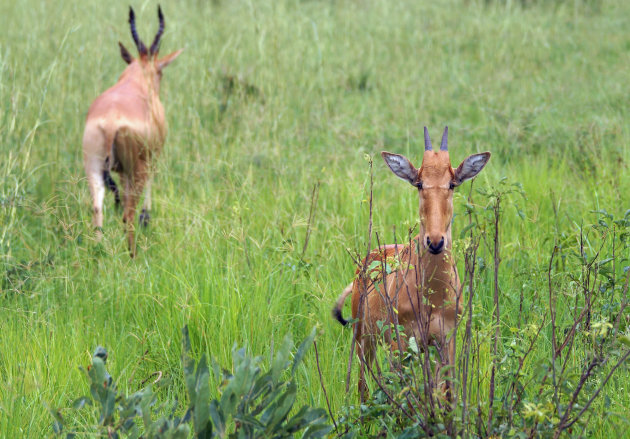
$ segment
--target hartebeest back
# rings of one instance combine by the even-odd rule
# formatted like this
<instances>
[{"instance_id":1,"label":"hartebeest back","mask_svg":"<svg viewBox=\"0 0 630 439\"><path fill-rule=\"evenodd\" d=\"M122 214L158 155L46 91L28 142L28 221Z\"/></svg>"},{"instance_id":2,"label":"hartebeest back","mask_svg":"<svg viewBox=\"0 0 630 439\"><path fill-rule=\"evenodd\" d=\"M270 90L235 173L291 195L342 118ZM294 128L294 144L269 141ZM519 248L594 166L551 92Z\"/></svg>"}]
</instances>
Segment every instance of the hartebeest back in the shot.
<instances>
[{"instance_id":1,"label":"hartebeest back","mask_svg":"<svg viewBox=\"0 0 630 439\"><path fill-rule=\"evenodd\" d=\"M93 204L94 225L100 239L103 222L103 202L106 186L114 192L117 206L120 201L118 189L110 174L110 169L120 174L123 193L123 219L127 228L129 249L133 258L135 254L134 232L135 212L139 198L146 186L146 193L140 220L143 225L147 225L151 206L151 192L150 169L151 161L162 149L167 131L163 107L159 98L160 83L163 69L180 54L181 49L158 60L160 41L164 28L164 18L160 7L158 7L159 29L150 48L146 47L136 32L134 11L130 7L129 18L131 33L140 56L135 59L119 41L122 58L128 65L115 85L107 90L96 99L89 108L83 138L84 163Z\"/></svg>"},{"instance_id":2,"label":"hartebeest back","mask_svg":"<svg viewBox=\"0 0 630 439\"><path fill-rule=\"evenodd\" d=\"M440 150L435 152L425 126L425 150L421 167L417 170L405 156L382 151L382 157L394 174L418 189L420 226L419 233L406 245L384 245L372 251L361 268L357 269L355 281L343 291L332 313L343 325L348 323L342 316L341 310L346 297L352 292L352 317L357 320L354 326L357 353L360 360L359 392L363 397L365 386L364 367L370 367L373 361L379 333L377 322L382 321L386 327L392 323L404 326L406 336L436 344L447 349L448 354L440 366L454 363L454 338L449 336L455 326L456 316L461 310L457 295L460 290L460 283L451 252L452 248L453 190L463 182L476 176L490 159L490 153L486 152L469 156L455 170L451 166L447 144L448 126L444 130ZM391 273L374 272L373 261L395 268ZM398 350L398 341L391 347ZM401 340L401 347L405 347L405 341ZM392 343L390 335L386 334Z\"/></svg>"}]
</instances>

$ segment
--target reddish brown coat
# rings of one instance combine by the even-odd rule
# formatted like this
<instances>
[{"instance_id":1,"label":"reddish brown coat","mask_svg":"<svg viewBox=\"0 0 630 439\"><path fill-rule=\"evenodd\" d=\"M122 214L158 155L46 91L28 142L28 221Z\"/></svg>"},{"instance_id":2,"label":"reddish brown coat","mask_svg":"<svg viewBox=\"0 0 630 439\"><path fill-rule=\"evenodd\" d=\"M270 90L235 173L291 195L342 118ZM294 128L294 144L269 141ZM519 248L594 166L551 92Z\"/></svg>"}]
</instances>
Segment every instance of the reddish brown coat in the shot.
<instances>
[{"instance_id":1,"label":"reddish brown coat","mask_svg":"<svg viewBox=\"0 0 630 439\"><path fill-rule=\"evenodd\" d=\"M181 49L158 60L159 41L164 28L163 16L159 9L160 29L149 52L135 33L135 16L130 8L130 19L131 31L139 51L139 58L133 58L120 42L121 56L129 64L120 77L117 83L95 99L88 111L83 138L83 149L84 165L92 198L93 220L100 240L103 221L103 202L106 184L117 193L117 187L109 175L110 169L119 173L123 190L123 220L126 224L131 255L135 256L134 227L136 206L142 193L146 191L141 220L146 224L151 206L151 160L160 153L166 137L167 129L163 107L159 97L159 93L162 70L180 54Z\"/></svg>"}]
</instances>

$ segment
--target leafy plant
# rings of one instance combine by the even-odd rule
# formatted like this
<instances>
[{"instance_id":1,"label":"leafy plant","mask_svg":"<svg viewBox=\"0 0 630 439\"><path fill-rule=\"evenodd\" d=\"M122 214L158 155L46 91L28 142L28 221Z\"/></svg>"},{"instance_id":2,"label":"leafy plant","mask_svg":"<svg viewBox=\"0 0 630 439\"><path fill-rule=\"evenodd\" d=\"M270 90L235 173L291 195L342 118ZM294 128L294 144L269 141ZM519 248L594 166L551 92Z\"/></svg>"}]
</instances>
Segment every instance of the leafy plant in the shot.
<instances>
[{"instance_id":1,"label":"leafy plant","mask_svg":"<svg viewBox=\"0 0 630 439\"><path fill-rule=\"evenodd\" d=\"M295 374L307 351L314 342L315 330L300 344L291 361L292 341L288 335L274 356L269 369L264 373L261 367L261 357L251 357L244 348L233 350L233 371L222 370L213 360L210 368L204 354L197 364L190 356L191 347L187 327L184 327L182 361L189 403L186 409L179 407L177 402L156 407L156 398L150 386L128 396L119 392L115 382L106 370L107 351L99 346L93 355L91 367L84 371L90 384L90 397L80 397L73 402L72 407L77 410L87 406L97 407L98 420L83 433L112 438L126 437L131 438L177 439L190 437L201 438L288 438L297 435L303 439L324 437L331 429L324 409L305 406L294 412L297 388ZM65 432L66 423L60 409L50 410L54 418L53 433L70 438L75 437L76 431ZM219 397L212 399L209 382L211 370L217 380L221 383ZM174 414L183 411L184 415L180 417ZM169 414L163 414L170 405ZM141 427L136 419L143 421Z\"/></svg>"}]
</instances>

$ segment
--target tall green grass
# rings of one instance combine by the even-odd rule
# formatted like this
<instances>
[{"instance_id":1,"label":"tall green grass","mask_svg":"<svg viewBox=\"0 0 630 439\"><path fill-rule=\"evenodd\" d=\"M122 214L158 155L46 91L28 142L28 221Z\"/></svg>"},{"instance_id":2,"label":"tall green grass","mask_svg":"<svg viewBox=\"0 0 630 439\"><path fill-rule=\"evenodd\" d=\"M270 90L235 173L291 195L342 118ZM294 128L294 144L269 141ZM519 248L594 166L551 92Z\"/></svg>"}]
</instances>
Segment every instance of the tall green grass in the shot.
<instances>
[{"instance_id":1,"label":"tall green grass","mask_svg":"<svg viewBox=\"0 0 630 439\"><path fill-rule=\"evenodd\" d=\"M544 275L524 277L525 268L544 271L557 235L575 236L579 227L597 222L594 210L605 209L620 218L630 206L628 66L630 5L618 0L596 4L575 0L522 8L513 2L319 1L163 3L166 22L162 54L184 47L184 54L165 71L161 92L170 130L154 183L152 225L138 237L138 258L128 257L121 218L107 195L103 242L94 243L88 187L82 170L81 135L89 102L115 82L123 67L116 41L130 45L126 2L2 2L3 26L0 52L0 437L39 437L47 435L52 421L44 405L64 406L86 388L75 365L88 364L91 350L100 343L110 351L109 367L123 389L135 390L155 370L164 374L161 398L185 397L180 364L180 329L188 323L195 352L208 352L227 365L233 344L247 345L252 352L268 356L287 332L299 340L317 325L321 369L334 411L357 398L354 389L346 396L344 383L351 335L328 317L333 301L353 277L354 268L347 250L364 252L367 240L369 174L365 154L374 156L374 225L380 236L392 241L395 225L399 242L417 221L417 194L388 171L377 156L382 149L405 154L419 165L423 124L437 137L445 124L451 129L450 148L454 166L471 153L490 149L494 156L473 185L490 189L503 177L522 184L527 196L504 209L502 239L501 295L507 328L522 289L528 299L547 285ZM589 437L627 436L627 425L609 412L627 412L630 376L625 368L604 391L608 406L598 404ZM313 357L300 371L302 401L325 407ZM140 35L149 41L157 27L155 2L134 3ZM490 325L492 310L490 274L474 299L477 310ZM468 184L456 196L454 236L459 236ZM313 187L320 185L309 244L303 254Z\"/></svg>"}]
</instances>

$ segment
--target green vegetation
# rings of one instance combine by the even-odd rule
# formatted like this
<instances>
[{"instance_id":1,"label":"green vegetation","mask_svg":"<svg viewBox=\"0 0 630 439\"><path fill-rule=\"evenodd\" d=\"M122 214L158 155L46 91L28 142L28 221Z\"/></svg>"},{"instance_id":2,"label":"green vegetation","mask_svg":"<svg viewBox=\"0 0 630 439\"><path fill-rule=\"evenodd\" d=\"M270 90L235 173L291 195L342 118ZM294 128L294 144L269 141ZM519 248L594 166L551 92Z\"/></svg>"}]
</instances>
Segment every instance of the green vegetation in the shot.
<instances>
[{"instance_id":1,"label":"green vegetation","mask_svg":"<svg viewBox=\"0 0 630 439\"><path fill-rule=\"evenodd\" d=\"M189 402L187 410L181 418L173 414L181 410L176 401L170 408L170 416L158 417L165 407L156 408L156 398L150 386L129 396L119 393L116 382L106 370L107 350L98 346L93 356L91 365L85 373L90 381L91 397L80 397L73 402L73 407L78 410L86 406L98 406L91 412L100 414L98 425L87 430L90 434L114 438L119 437L165 439L186 439L193 431L196 438L251 438L264 437L277 439L288 438L298 434L304 439L324 437L332 428L327 422L326 412L320 408L315 409L305 406L290 416L295 402L297 387L293 378L308 349L314 342L315 330L299 345L291 363L290 356L293 345L290 336L285 337L280 347L275 353L267 372L262 372L260 367L261 357L250 357L243 349L233 349L233 371L222 370L212 359L211 366L215 379L222 383L220 399L211 399L209 385L210 369L206 358L203 354L198 364L189 356L191 347L188 330L185 326L183 331L182 362ZM60 410L50 410L56 422L52 425L55 433L69 437L79 434L66 424ZM291 381L282 381L283 375L287 373L290 365ZM141 418L144 429L139 428L136 418Z\"/></svg>"},{"instance_id":2,"label":"green vegetation","mask_svg":"<svg viewBox=\"0 0 630 439\"><path fill-rule=\"evenodd\" d=\"M501 357L515 358L512 332L521 317L536 324L547 306L548 270L554 246L558 246L553 268L558 304L558 333L570 326L573 298L584 275L572 254L579 254L581 228L587 255L613 255L612 220L621 221L630 207L630 102L627 91L630 5L621 0L530 2L448 0L444 2L337 1L201 2L163 4L166 22L162 53L184 47L184 54L163 74L162 97L169 123L169 134L153 186L152 224L138 235L138 258L129 259L121 220L110 193L106 199L103 242L94 243L89 195L82 168L81 135L89 102L114 82L124 67L116 41L132 46L126 19L128 2L28 2L0 3L4 25L0 48L0 437L43 437L51 434L53 421L46 407L68 407L87 387L76 366L90 364L92 349L101 344L111 353L107 365L120 391L129 396L160 375L154 390L159 401L188 400L181 359L181 328L188 324L193 358L213 357L222 365L232 364L232 346L247 346L250 353L268 358L288 333L300 341L317 325L319 362L333 414L340 416L343 407L357 402L355 364L349 394L344 391L351 335L330 318L332 303L352 278L355 268L347 250L364 254L368 240L370 174L365 154L374 156L374 229L382 240L402 242L417 221L417 194L388 171L377 155L383 149L407 155L419 166L424 124L435 138L448 123L450 154L455 165L470 153L491 150L493 157L474 183L473 197L482 213L486 197L503 179L521 185L526 197L514 195L502 201L500 248ZM481 337L480 378L489 380L493 307L492 232L481 218L473 232L485 237L479 248L473 315ZM630 375L627 365L619 368L594 404L585 435L598 438L627 437ZM615 281L597 298L601 313L593 322L618 309L625 266L629 265L628 235L615 234L614 259L603 265ZM327 407L314 355L310 351L294 375L298 386L296 406ZM156 3L134 4L139 32L146 39L156 31ZM457 239L468 223L465 216L470 182L456 190L454 234ZM547 358L553 348L548 320L532 358ZM582 364L586 343L576 343L571 352L573 368ZM463 274L463 239L456 259ZM214 379L209 387L216 398L220 383ZM72 422L88 425L92 420L79 417ZM592 334L583 333L576 338L589 341ZM523 367L533 374L534 360ZM619 330L626 331L627 311Z\"/></svg>"}]
</instances>

